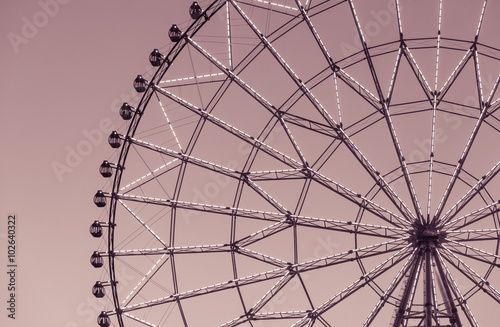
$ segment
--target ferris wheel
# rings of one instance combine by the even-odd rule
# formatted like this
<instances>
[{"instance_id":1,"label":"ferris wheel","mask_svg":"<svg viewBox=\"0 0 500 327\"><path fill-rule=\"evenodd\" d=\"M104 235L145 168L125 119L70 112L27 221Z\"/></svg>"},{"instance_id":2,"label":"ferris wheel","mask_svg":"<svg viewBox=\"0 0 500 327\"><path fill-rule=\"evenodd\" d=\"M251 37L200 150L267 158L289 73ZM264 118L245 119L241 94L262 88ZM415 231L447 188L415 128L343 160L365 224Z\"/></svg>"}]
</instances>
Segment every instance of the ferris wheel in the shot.
<instances>
[{"instance_id":1,"label":"ferris wheel","mask_svg":"<svg viewBox=\"0 0 500 327\"><path fill-rule=\"evenodd\" d=\"M124 103L119 111L126 127L109 135L109 144L118 151L113 158L103 162L99 170L110 186L95 193L94 203L105 211L90 227L91 235L101 239L101 247L91 255L91 264L103 272L91 293L103 299L103 310L96 323L101 327L116 326L379 326L430 327L491 326L500 308L500 155L497 147L500 140L500 45L497 37L499 4L486 1L338 0L214 0L195 2L185 8L192 20L166 27L170 43L150 52L151 71L135 78L133 85L139 95L135 103Z\"/></svg>"}]
</instances>

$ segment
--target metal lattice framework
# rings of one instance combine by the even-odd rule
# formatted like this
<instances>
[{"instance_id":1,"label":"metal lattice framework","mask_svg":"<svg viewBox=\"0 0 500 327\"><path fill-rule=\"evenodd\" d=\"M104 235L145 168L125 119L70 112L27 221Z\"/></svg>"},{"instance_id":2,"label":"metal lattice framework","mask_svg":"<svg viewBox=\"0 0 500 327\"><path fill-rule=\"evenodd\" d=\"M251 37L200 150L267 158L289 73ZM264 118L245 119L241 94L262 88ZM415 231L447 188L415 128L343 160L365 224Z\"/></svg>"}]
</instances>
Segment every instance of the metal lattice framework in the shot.
<instances>
[{"instance_id":1,"label":"metal lattice framework","mask_svg":"<svg viewBox=\"0 0 500 327\"><path fill-rule=\"evenodd\" d=\"M100 170L103 177L112 177L109 190L97 192L93 200L110 218L92 223L91 235L102 238L101 250L93 253L91 261L95 267L104 267L102 280L93 287L94 296L108 298L108 306L98 318L99 326L454 326L491 325L500 306L500 182L500 157L496 147L500 138L500 50L491 42L499 27L492 2L411 1L303 0L215 0L190 6L191 22L172 26L169 33L172 44L151 53L152 72L136 78L134 86L140 95L135 105L123 104L120 114L129 123L109 137L110 146L120 149L112 163L105 160Z\"/></svg>"}]
</instances>

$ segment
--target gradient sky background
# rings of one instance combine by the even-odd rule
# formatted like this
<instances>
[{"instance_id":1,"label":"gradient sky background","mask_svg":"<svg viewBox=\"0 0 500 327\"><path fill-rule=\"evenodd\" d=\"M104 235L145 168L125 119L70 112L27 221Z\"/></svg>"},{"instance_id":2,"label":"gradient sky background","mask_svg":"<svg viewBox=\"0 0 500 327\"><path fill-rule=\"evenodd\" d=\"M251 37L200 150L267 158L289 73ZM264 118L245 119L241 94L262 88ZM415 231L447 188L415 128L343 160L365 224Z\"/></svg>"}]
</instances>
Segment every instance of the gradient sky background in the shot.
<instances>
[{"instance_id":1,"label":"gradient sky background","mask_svg":"<svg viewBox=\"0 0 500 327\"><path fill-rule=\"evenodd\" d=\"M0 6L1 56L0 66L2 74L0 95L3 116L0 120L2 158L0 165L2 181L1 193L0 254L3 270L6 265L6 222L8 214L16 214L18 218L17 235L18 291L16 321L8 320L2 303L0 324L10 326L50 326L71 327L96 326L95 320L104 305L91 294L92 284L99 278L99 274L89 263L88 259L99 243L88 234L89 225L103 212L92 203L93 194L105 184L97 168L113 151L106 142L110 130L118 129L124 123L117 113L118 106L136 94L131 84L135 76L151 68L147 59L151 50L169 43L167 32L171 24L189 21L188 8L192 1L182 0L114 0L110 1L42 0L38 1L1 1ZM0 281L0 299L7 299L7 276L3 275ZM354 40L356 36L354 30L348 32L346 40ZM477 19L475 15L472 20L475 26Z\"/></svg>"},{"instance_id":2,"label":"gradient sky background","mask_svg":"<svg viewBox=\"0 0 500 327\"><path fill-rule=\"evenodd\" d=\"M87 260L99 243L88 234L89 225L102 212L92 202L93 195L104 183L98 171L99 164L113 152L107 143L108 132L99 140L98 133L87 155L71 162L75 166L58 178L53 169L54 161L66 166L66 156L88 140L83 131L98 131L103 120L117 127L124 122L111 108L122 103L121 95L129 96L133 91L132 82L136 75L143 72L149 65L147 58L152 49L168 43L167 31L171 24L189 20L188 1L176 0L163 1L159 0L137 1L124 0L104 1L4 1L0 2L1 94L2 117L0 121L2 157L0 169L2 182L1 193L0 261L4 272L6 261L6 238L7 214L12 213L18 214L18 311L16 320L6 319L5 304L1 304L0 325L9 326L54 326L67 327L96 326L95 318L99 309L90 289L99 275ZM2 273L0 288L1 303L7 299L6 274ZM9 32L25 38L16 51L9 40ZM26 20L32 23L37 19L40 25L34 32L24 27ZM50 17L39 3L58 3L58 8L50 5Z\"/></svg>"}]
</instances>

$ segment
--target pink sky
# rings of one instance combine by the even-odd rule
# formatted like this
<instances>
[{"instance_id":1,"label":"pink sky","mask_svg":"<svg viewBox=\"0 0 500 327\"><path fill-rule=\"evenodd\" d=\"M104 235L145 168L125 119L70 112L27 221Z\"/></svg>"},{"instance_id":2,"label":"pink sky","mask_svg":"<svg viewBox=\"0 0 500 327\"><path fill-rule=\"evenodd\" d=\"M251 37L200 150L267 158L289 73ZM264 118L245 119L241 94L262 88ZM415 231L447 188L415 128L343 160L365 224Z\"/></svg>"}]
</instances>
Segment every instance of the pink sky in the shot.
<instances>
[{"instance_id":1,"label":"pink sky","mask_svg":"<svg viewBox=\"0 0 500 327\"><path fill-rule=\"evenodd\" d=\"M150 76L152 71L147 58L153 48L169 48L168 29L174 22L184 29L192 22L187 12L191 1L173 0L127 1L100 1L42 0L27 2L0 3L2 119L1 204L3 218L0 229L1 263L6 266L6 218L9 213L18 215L17 240L18 283L16 320L8 319L3 309L0 322L9 326L53 326L70 327L97 326L95 319L106 303L91 296L91 287L96 280L109 280L105 270L95 270L88 262L91 252L105 249L101 241L90 236L87 230L94 219L106 220L106 211L95 207L91 198L97 189L110 190L112 185L98 174L98 168L103 159L117 160L116 152L106 143L110 130L126 131L127 125L116 112L123 101L136 105L140 98L131 86L136 74ZM248 149L236 138L229 137L212 126L207 126L192 156L238 170L244 165ZM183 200L218 205L231 205L237 183L192 167L185 180ZM322 56L308 30L297 29L275 46L299 76L306 80L323 67ZM255 61L254 66L240 76L272 103L282 103L290 94L291 79L270 55ZM239 89L231 90L214 112L216 116L253 135L258 135L271 116L261 107L254 111L250 97ZM354 1L369 46L395 40L399 37L391 0L380 0L369 4ZM435 140L437 160L455 164L476 121L453 115L438 116ZM409 162L429 159L429 135L432 113L394 117L394 123ZM340 15L333 21L318 19L316 28L336 61L358 48L358 38L351 17ZM177 245L215 244L227 239L227 221L215 219L208 222L186 210L183 223L179 223ZM380 124L354 138L356 143L375 165L387 173L399 165L385 124ZM435 36L438 24L436 1L402 1L403 31L407 37ZM482 5L465 2L460 7L444 0L442 31L443 37L473 39ZM374 183L344 147L321 171L336 181L366 194ZM342 118L338 115L336 99L330 88L320 86L314 91L335 120L347 126L372 110L344 84L339 86L339 92L350 96L341 96ZM303 215L354 221L357 210L313 185L310 199L304 202ZM352 239L342 235L333 240L328 232L303 229L299 262L352 248ZM201 276L187 260L179 259L185 291L228 280L233 273L222 256L212 262L201 256L195 267L220 265ZM480 134L467 168L480 178L499 158L493 149L499 141L499 132L488 130L487 134ZM208 65L201 55L184 51L167 75L171 79L214 72L215 65ZM500 49L497 2L489 1L480 41ZM394 103L422 99L407 65L402 69L394 95ZM263 188L289 208L296 204L301 185L294 182L279 184L262 182ZM294 127L293 131L307 158L318 158L328 139ZM294 261L292 252L278 246L290 240L291 235L285 234L251 248L289 262ZM457 88L450 91L450 101L467 104L477 98L471 66L470 78L457 82ZM414 55L432 90L435 82L435 49L428 52L415 50ZM316 272L311 278L328 280L334 273L339 283L327 283L333 293L352 282L352 271L359 275L359 268L339 271ZM437 90L444 84L463 54L442 50ZM392 77L396 53L374 59L386 95ZM483 87L486 98L500 72L498 62L481 57ZM301 159L278 127L267 142L295 160ZM206 106L210 87L198 89L186 87L180 97L199 107ZM371 77L364 63L345 70L376 94ZM271 211L273 207L258 197L251 195L242 197L241 208ZM415 193L422 203L426 202L428 175L414 174ZM131 156L124 184L141 176L143 167L139 157ZM166 174L163 181L166 189L151 188L149 196L173 192L176 176ZM279 169L278 163L260 156L251 170ZM184 147L193 131L193 126L179 125L177 135ZM319 117L302 99L290 112L299 115L311 109L311 120ZM200 38L200 43L212 53L224 52L227 44L209 43ZM217 17L203 30L207 35L224 25L224 17ZM249 274L267 269L243 260L241 269ZM404 184L392 184L405 203L412 203ZM132 288L138 276L120 271L126 289ZM434 188L442 193L450 179L437 176ZM265 17L255 16L255 22L264 31L272 30ZM268 225L259 222L241 222L250 232ZM476 304L482 324L489 325L491 317ZM302 306L305 301L289 299L283 310ZM378 196L376 202L393 210L398 210L388 199ZM234 60L240 60L249 48L242 46L234 51ZM460 183L451 199L458 200L467 187ZM0 281L0 298L6 297L6 275ZM195 302L185 308L193 313L207 304ZM376 296L371 292L364 314L373 308ZM497 179L489 187L494 198L500 193ZM320 283L309 289L320 298L324 298ZM157 121L152 115L141 127L154 127ZM150 156L151 164L160 166L162 158ZM436 210L441 196L436 196L429 208ZM377 220L367 215L362 222L376 224ZM245 295L254 298L268 286ZM228 310L242 311L232 300ZM210 313L210 323L222 323ZM178 119L184 116L173 109L172 115ZM276 1L292 7L294 1ZM412 106L402 106L393 110L408 110ZM195 325L206 323L192 317ZM235 33L247 33L235 26ZM199 1L204 7L211 1ZM210 186L219 187L213 194ZM491 278L500 278L498 271ZM350 12L344 3L345 14ZM196 63L191 67L190 58Z\"/></svg>"}]
</instances>

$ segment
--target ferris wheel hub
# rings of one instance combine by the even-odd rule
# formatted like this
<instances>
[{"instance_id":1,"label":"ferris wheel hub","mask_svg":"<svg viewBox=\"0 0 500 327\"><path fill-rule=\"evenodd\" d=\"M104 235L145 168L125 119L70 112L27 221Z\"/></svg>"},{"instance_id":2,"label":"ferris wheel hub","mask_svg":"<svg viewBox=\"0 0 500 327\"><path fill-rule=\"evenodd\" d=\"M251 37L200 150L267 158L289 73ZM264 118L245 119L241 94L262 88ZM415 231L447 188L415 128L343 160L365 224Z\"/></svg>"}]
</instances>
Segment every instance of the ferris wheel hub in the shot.
<instances>
[{"instance_id":1,"label":"ferris wheel hub","mask_svg":"<svg viewBox=\"0 0 500 327\"><path fill-rule=\"evenodd\" d=\"M412 233L412 237L410 238L411 242L415 244L415 246L429 246L429 245L434 247L438 246L445 241L446 236L446 232L439 229L434 223L424 224L419 223L414 225L414 230Z\"/></svg>"}]
</instances>

